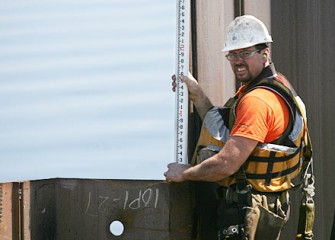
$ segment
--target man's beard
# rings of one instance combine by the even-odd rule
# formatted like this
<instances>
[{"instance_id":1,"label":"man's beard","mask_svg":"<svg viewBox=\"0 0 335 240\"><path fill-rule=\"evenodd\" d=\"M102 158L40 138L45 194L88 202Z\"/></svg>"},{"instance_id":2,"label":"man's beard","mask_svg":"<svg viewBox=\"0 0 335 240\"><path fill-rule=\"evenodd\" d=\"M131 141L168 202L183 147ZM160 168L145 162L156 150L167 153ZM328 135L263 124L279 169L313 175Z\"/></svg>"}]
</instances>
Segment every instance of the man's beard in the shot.
<instances>
[{"instance_id":1,"label":"man's beard","mask_svg":"<svg viewBox=\"0 0 335 240\"><path fill-rule=\"evenodd\" d=\"M234 72L236 80L238 80L240 82L245 84L251 81L252 79L252 77L249 71L249 69L247 65L238 65L236 66L235 66L234 70L235 70ZM240 69L244 69L241 71L245 71L245 73L241 78L238 73Z\"/></svg>"}]
</instances>

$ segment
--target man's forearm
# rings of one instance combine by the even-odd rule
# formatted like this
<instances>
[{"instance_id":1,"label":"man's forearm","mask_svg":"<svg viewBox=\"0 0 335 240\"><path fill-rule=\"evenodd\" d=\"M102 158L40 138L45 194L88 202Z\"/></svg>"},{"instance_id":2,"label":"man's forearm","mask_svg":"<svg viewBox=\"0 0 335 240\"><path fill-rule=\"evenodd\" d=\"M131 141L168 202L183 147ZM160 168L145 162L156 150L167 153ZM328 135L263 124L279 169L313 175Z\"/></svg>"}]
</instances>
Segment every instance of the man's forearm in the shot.
<instances>
[{"instance_id":1,"label":"man's forearm","mask_svg":"<svg viewBox=\"0 0 335 240\"><path fill-rule=\"evenodd\" d=\"M217 158L217 156L213 156L212 158L208 159L200 164L192 167L184 171L183 176L184 180L195 181L204 181L217 182L229 176L230 173L226 172L226 168L224 166L228 164L226 163L221 162L222 160Z\"/></svg>"},{"instance_id":2,"label":"man's forearm","mask_svg":"<svg viewBox=\"0 0 335 240\"><path fill-rule=\"evenodd\" d=\"M203 120L205 116L208 111L213 105L209 99L204 93L201 89L197 94L195 98L191 99L193 102L196 108L198 113L200 116L201 120Z\"/></svg>"},{"instance_id":3,"label":"man's forearm","mask_svg":"<svg viewBox=\"0 0 335 240\"><path fill-rule=\"evenodd\" d=\"M198 84L197 80L191 75L188 76L190 77L185 76L181 76L181 80L186 83L189 91L189 96L191 101L192 101L196 108L202 120L203 120L208 110L213 106L211 102L202 89Z\"/></svg>"},{"instance_id":4,"label":"man's forearm","mask_svg":"<svg viewBox=\"0 0 335 240\"><path fill-rule=\"evenodd\" d=\"M223 148L219 153L195 166L187 169L183 173L183 177L185 180L202 181L210 181L217 182L222 180L234 174L238 170L248 157L257 145L258 141L242 137L231 137L227 142Z\"/></svg>"}]
</instances>

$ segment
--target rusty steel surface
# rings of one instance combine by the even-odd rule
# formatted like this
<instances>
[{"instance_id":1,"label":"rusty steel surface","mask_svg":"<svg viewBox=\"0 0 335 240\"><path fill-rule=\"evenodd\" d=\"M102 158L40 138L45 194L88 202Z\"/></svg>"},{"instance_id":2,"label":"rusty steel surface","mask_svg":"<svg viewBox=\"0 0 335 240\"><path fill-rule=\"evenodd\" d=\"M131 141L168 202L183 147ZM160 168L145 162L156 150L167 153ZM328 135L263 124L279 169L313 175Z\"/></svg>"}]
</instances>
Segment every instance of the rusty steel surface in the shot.
<instances>
[{"instance_id":1,"label":"rusty steel surface","mask_svg":"<svg viewBox=\"0 0 335 240\"><path fill-rule=\"evenodd\" d=\"M4 199L4 184L1 184L2 193L1 200L4 207L2 213L6 212L11 213L6 218L2 215L0 224L1 234L0 240L14 239L23 240L63 240L67 239L76 240L108 239L137 240L168 240L191 239L192 221L192 198L189 184L168 184L162 181L134 180L105 180L83 179L48 179L44 180L28 181L20 183L13 183L9 189L17 191L16 196ZM111 227L115 222L124 228L122 234ZM10 227L11 223L13 224L13 230L2 231L6 227ZM11 208L11 204L16 205L15 210ZM16 187L22 187L19 191Z\"/></svg>"},{"instance_id":2,"label":"rusty steel surface","mask_svg":"<svg viewBox=\"0 0 335 240\"><path fill-rule=\"evenodd\" d=\"M13 184L11 183L0 183L0 240L13 240L14 238L12 234L12 194Z\"/></svg>"},{"instance_id":3,"label":"rusty steel surface","mask_svg":"<svg viewBox=\"0 0 335 240\"><path fill-rule=\"evenodd\" d=\"M21 189L22 193L21 200L21 222L22 226L21 227L23 240L31 240L30 229L31 229L30 212L30 204L31 206L30 198L31 194L30 189L30 181L26 181L21 184Z\"/></svg>"},{"instance_id":4,"label":"rusty steel surface","mask_svg":"<svg viewBox=\"0 0 335 240\"><path fill-rule=\"evenodd\" d=\"M0 184L0 224L2 221L2 209L3 195L3 184Z\"/></svg>"}]
</instances>

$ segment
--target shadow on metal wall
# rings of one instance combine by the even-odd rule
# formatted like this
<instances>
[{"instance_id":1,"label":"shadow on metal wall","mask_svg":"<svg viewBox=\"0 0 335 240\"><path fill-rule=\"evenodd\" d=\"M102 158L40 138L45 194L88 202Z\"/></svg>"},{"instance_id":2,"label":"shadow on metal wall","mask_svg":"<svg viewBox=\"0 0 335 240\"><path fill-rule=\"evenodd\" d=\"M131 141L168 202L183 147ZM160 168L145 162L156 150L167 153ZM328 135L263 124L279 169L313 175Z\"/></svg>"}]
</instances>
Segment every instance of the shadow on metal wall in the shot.
<instances>
[{"instance_id":1,"label":"shadow on metal wall","mask_svg":"<svg viewBox=\"0 0 335 240\"><path fill-rule=\"evenodd\" d=\"M333 145L335 133L334 122L335 115L334 80L334 72L335 60L334 56L335 20L335 2L331 0L317 1L307 1L303 2L296 0L288 1L271 1L271 32L274 42L272 45L272 58L276 66L277 70L287 76L305 103L307 108L307 113L313 146L314 154L314 165L316 180L316 194L315 198L316 214L314 228L315 239L330 239L330 235L332 231L333 214L335 207L335 189L333 185L335 181L334 168L334 163L335 149ZM296 212L294 213L291 220L297 218ZM333 233L331 240L335 239ZM296 204L295 199L292 204Z\"/></svg>"}]
</instances>

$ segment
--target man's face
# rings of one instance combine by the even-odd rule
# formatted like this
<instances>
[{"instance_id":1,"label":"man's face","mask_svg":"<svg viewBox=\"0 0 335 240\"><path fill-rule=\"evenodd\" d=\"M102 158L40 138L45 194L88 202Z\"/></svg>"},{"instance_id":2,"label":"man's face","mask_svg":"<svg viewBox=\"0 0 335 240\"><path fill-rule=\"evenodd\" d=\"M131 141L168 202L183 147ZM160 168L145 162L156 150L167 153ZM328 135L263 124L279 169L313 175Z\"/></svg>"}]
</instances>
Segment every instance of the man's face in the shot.
<instances>
[{"instance_id":1,"label":"man's face","mask_svg":"<svg viewBox=\"0 0 335 240\"><path fill-rule=\"evenodd\" d=\"M263 57L263 54L264 50L257 51L255 47L251 47L242 49L234 50L233 50L228 53L228 55L233 56L234 60L230 60L231 67L238 81L239 81L246 84L251 80L255 78L260 74L264 67L266 62L266 58Z\"/></svg>"}]
</instances>

